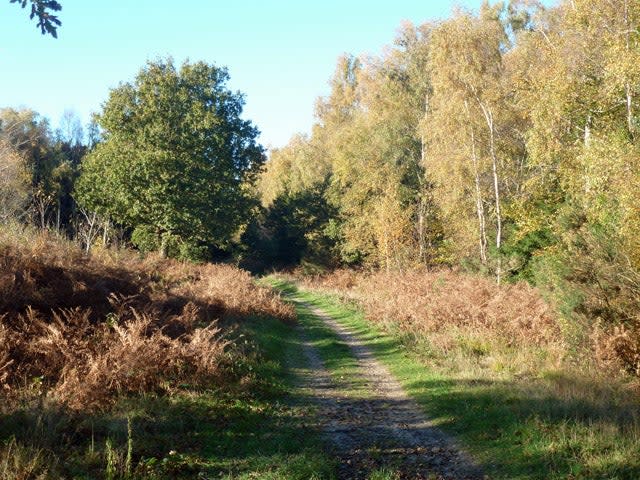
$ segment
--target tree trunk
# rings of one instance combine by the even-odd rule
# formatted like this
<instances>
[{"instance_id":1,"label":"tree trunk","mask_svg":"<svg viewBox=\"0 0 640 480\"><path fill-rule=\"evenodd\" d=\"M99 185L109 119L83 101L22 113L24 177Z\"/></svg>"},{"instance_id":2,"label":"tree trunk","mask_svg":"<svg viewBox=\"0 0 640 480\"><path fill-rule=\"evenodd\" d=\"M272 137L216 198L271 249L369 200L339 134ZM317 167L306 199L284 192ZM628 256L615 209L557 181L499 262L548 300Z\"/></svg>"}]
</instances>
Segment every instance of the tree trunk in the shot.
<instances>
[{"instance_id":1,"label":"tree trunk","mask_svg":"<svg viewBox=\"0 0 640 480\"><path fill-rule=\"evenodd\" d=\"M633 123L632 100L631 88L628 82L625 84L626 96L627 122L629 134L633 135L634 127Z\"/></svg>"},{"instance_id":2,"label":"tree trunk","mask_svg":"<svg viewBox=\"0 0 640 480\"><path fill-rule=\"evenodd\" d=\"M426 263L426 245L424 221L425 213L425 199L421 193L418 206L418 232L419 254L419 263Z\"/></svg>"},{"instance_id":3,"label":"tree trunk","mask_svg":"<svg viewBox=\"0 0 640 480\"><path fill-rule=\"evenodd\" d=\"M86 216L89 227L86 238L86 246L85 248L87 253L89 253L93 244L94 230L96 224L97 216L96 212L92 212L91 219L87 214Z\"/></svg>"},{"instance_id":4,"label":"tree trunk","mask_svg":"<svg viewBox=\"0 0 640 480\"><path fill-rule=\"evenodd\" d=\"M634 132L632 102L632 95L630 82L626 80L625 85L626 104L627 116L627 122L629 134L633 137ZM629 9L628 0L625 0L624 4L623 13L624 18L626 49L629 53L631 49L630 38L631 27L629 19Z\"/></svg>"},{"instance_id":5,"label":"tree trunk","mask_svg":"<svg viewBox=\"0 0 640 480\"><path fill-rule=\"evenodd\" d=\"M489 147L492 164L493 183L495 199L496 219L496 246L498 257L498 262L496 271L497 283L501 283L502 270L501 254L502 234L502 223L500 197L499 181L497 160L497 156L495 148L495 131L493 117L491 110L485 106L482 102L479 102L485 118L489 132Z\"/></svg>"},{"instance_id":6,"label":"tree trunk","mask_svg":"<svg viewBox=\"0 0 640 480\"><path fill-rule=\"evenodd\" d=\"M59 197L58 196L57 203L56 223L56 231L60 233L61 219L61 202Z\"/></svg>"},{"instance_id":7,"label":"tree trunk","mask_svg":"<svg viewBox=\"0 0 640 480\"><path fill-rule=\"evenodd\" d=\"M487 264L487 253L486 221L479 174L479 169L475 143L475 134L473 128L471 128L472 161L474 174L476 199L476 207L479 225L479 238L480 258L483 265Z\"/></svg>"},{"instance_id":8,"label":"tree trunk","mask_svg":"<svg viewBox=\"0 0 640 480\"><path fill-rule=\"evenodd\" d=\"M45 200L39 199L38 202L38 206L40 221L40 226L43 231L47 228L46 215L47 206L44 201Z\"/></svg>"},{"instance_id":9,"label":"tree trunk","mask_svg":"<svg viewBox=\"0 0 640 480\"><path fill-rule=\"evenodd\" d=\"M162 235L161 237L161 241L159 253L162 259L167 258L167 251L168 249L167 240L166 236Z\"/></svg>"},{"instance_id":10,"label":"tree trunk","mask_svg":"<svg viewBox=\"0 0 640 480\"><path fill-rule=\"evenodd\" d=\"M107 218L104 223L103 228L103 235L102 239L103 247L107 247L109 228L110 230L110 220Z\"/></svg>"},{"instance_id":11,"label":"tree trunk","mask_svg":"<svg viewBox=\"0 0 640 480\"><path fill-rule=\"evenodd\" d=\"M421 134L421 166L423 171L419 173L420 177L418 180L420 191L418 206L418 224L417 228L419 249L419 262L425 264L427 259L427 251L425 227L426 205L425 190L424 185L426 174L426 145L424 131ZM425 94L424 118L427 116L429 108L429 95Z\"/></svg>"},{"instance_id":12,"label":"tree trunk","mask_svg":"<svg viewBox=\"0 0 640 480\"><path fill-rule=\"evenodd\" d=\"M584 130L583 146L588 147L590 143L591 137L591 126L592 118L590 114L588 114L586 118Z\"/></svg>"},{"instance_id":13,"label":"tree trunk","mask_svg":"<svg viewBox=\"0 0 640 480\"><path fill-rule=\"evenodd\" d=\"M477 157L475 133L472 125L467 101L465 99L465 110L469 119L471 147L471 157L474 177L475 189L476 213L477 211L479 230L479 245L481 264L486 265L487 261L487 257L486 253L487 249L486 222L479 172L479 162Z\"/></svg>"}]
</instances>

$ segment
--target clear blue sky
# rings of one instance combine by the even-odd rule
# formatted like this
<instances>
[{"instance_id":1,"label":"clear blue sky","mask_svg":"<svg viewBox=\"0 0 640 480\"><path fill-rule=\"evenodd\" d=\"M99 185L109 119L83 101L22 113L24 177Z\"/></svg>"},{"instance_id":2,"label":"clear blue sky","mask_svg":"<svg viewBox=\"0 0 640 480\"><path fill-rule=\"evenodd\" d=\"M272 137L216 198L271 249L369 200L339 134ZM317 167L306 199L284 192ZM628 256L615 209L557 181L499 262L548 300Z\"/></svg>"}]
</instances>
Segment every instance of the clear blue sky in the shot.
<instances>
[{"instance_id":1,"label":"clear blue sky","mask_svg":"<svg viewBox=\"0 0 640 480\"><path fill-rule=\"evenodd\" d=\"M379 53L384 45L390 44L402 20L418 23L448 16L454 1L416 0L374 1L368 0L326 0L315 2L284 0L106 0L58 0L64 6L60 16L63 23L58 32L58 39L41 35L26 11L5 0L0 0L0 107L28 106L49 118L55 128L65 108L75 110L86 123L91 112L99 110L110 89L122 81L130 81L147 60L170 55L179 63L187 58L227 66L231 76L230 87L245 94L246 103L244 117L252 120L262 132L260 140L265 146L283 146L295 132L308 132L313 122L313 108L316 97L328 94L328 82L338 56L344 53ZM477 9L482 0L461 0L455 4Z\"/></svg>"}]
</instances>

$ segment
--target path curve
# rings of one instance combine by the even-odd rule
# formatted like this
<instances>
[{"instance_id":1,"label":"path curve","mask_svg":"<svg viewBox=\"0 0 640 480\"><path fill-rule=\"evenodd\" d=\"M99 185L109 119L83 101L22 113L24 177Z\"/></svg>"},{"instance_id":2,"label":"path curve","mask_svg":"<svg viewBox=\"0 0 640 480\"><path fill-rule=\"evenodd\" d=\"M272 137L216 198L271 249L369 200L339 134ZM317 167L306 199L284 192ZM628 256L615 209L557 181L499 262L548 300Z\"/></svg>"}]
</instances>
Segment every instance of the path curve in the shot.
<instances>
[{"instance_id":1,"label":"path curve","mask_svg":"<svg viewBox=\"0 0 640 480\"><path fill-rule=\"evenodd\" d=\"M305 307L334 331L344 343L348 345L357 361L361 377L358 382L365 382L372 394L359 398L347 394L352 388L348 380L342 379L337 382L332 378L323 363L316 348L301 333L309 368L301 372L301 385L313 399L318 409L318 418L328 442L340 461L339 479L366 479L371 471L382 468L398 472L403 479L467 479L472 480L484 478L480 470L452 439L428 421L418 405L405 392L387 368L376 359L369 348L352 332L317 307L304 303Z\"/></svg>"}]
</instances>

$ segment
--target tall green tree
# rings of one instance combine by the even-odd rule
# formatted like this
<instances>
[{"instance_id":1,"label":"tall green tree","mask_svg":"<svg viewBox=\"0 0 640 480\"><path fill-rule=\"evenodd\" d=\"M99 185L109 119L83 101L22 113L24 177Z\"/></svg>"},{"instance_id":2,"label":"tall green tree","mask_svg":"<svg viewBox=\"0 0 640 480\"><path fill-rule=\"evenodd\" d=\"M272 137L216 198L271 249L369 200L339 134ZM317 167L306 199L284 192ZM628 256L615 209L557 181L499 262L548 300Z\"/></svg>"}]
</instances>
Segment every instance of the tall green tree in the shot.
<instances>
[{"instance_id":1,"label":"tall green tree","mask_svg":"<svg viewBox=\"0 0 640 480\"><path fill-rule=\"evenodd\" d=\"M83 162L81 176L76 187L76 195L82 205L133 229L133 241L141 248L190 258L206 256L208 248L226 248L242 224L246 222L255 203L251 187L264 161L263 148L255 142L259 131L248 121L242 119L243 95L227 89L228 73L226 69L200 62L175 66L172 60L161 60L148 63L139 73L134 82L124 84L112 90L98 121L103 132L103 140Z\"/></svg>"}]
</instances>

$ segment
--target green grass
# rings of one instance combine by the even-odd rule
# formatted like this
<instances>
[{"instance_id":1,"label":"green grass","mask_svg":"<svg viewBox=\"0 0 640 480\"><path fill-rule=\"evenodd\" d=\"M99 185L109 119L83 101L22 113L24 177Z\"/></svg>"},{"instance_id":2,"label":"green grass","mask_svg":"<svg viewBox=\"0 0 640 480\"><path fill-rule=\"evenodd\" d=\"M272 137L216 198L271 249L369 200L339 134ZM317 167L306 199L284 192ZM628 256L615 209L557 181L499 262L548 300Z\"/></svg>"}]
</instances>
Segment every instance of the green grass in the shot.
<instances>
[{"instance_id":1,"label":"green grass","mask_svg":"<svg viewBox=\"0 0 640 480\"><path fill-rule=\"evenodd\" d=\"M304 400L295 398L294 379L287 365L305 362L297 330L277 320L268 318L255 318L245 321L238 334L244 336L248 350L260 352L255 358L238 367L240 375L248 379L231 389L183 393L170 397L149 396L124 399L107 413L77 415L62 409L40 405L20 410L0 417L0 450L0 480L16 478L2 472L16 472L16 466L4 466L4 461L19 458L24 464L22 470L31 469L37 472L50 472L45 478L73 478L82 479L105 478L197 478L199 474L209 478L242 479L334 479L335 462L324 453L320 436L307 425L302 426L301 421L308 413ZM133 446L131 467L127 468L127 452L129 441ZM128 419L132 430L128 435Z\"/></svg>"},{"instance_id":2,"label":"green grass","mask_svg":"<svg viewBox=\"0 0 640 480\"><path fill-rule=\"evenodd\" d=\"M312 430L303 419L310 414L303 398L298 398L291 366L304 364L305 360L298 332L290 326L276 320L265 319L247 324L244 329L257 345L262 357L256 362L254 375L265 385L264 390L250 400L244 399L235 402L239 416L229 422L226 435L221 436L215 431L210 432L211 440L208 444L207 456L218 469L229 472L225 478L308 479L333 478L335 464L324 452L319 433Z\"/></svg>"},{"instance_id":3,"label":"green grass","mask_svg":"<svg viewBox=\"0 0 640 480\"><path fill-rule=\"evenodd\" d=\"M339 322L354 331L399 380L407 392L418 402L437 425L455 436L483 467L491 479L640 479L640 453L639 407L633 400L608 396L612 403L591 401L594 390L606 394L606 388L594 381L571 378L560 373L539 379L468 379L452 365L441 368L434 365L446 363L446 358L434 359L431 352L410 347L405 336L385 331L368 321L356 306L346 304L335 297L309 291L300 291L296 298L319 307ZM581 398L579 394L565 395L558 392L571 388L592 393Z\"/></svg>"},{"instance_id":4,"label":"green grass","mask_svg":"<svg viewBox=\"0 0 640 480\"><path fill-rule=\"evenodd\" d=\"M337 388L344 387L340 392L342 396L356 398L366 398L374 394L366 383L358 363L349 346L342 342L339 336L335 332L313 313L309 306L318 306L316 297L313 293L301 290L291 283L274 276L264 278L263 282L281 291L287 300L294 304L298 318L308 342L317 349L324 365L332 379L336 382ZM387 467L368 473L369 480L395 480L401 477L393 468Z\"/></svg>"},{"instance_id":5,"label":"green grass","mask_svg":"<svg viewBox=\"0 0 640 480\"><path fill-rule=\"evenodd\" d=\"M343 343L337 334L311 311L305 304L313 304L313 298L309 293L299 290L292 285L276 278L271 277L266 280L270 285L285 293L285 298L294 304L299 321L310 344L317 349L322 360L331 377L339 384L344 383L349 385L350 389L343 392L346 396L365 397L371 393L361 375L357 360L353 355L349 346Z\"/></svg>"},{"instance_id":6,"label":"green grass","mask_svg":"<svg viewBox=\"0 0 640 480\"><path fill-rule=\"evenodd\" d=\"M236 334L245 340L249 359L237 365L237 376L246 379L231 388L177 394L170 397L144 396L121 400L112 410L97 414L78 414L47 404L28 405L0 417L0 480L16 479L15 471L32 473L21 478L61 478L90 479L99 478L182 479L203 477L231 479L330 479L336 477L336 461L323 452L323 442L308 420L312 410L302 389L296 388L295 368L306 363L298 330L273 318L246 319ZM408 393L418 401L434 422L455 436L477 460L492 479L640 479L640 410L635 397L623 398L608 391L606 386L593 380L569 376L566 372L542 372L539 378L520 379L503 375L498 378L470 379L469 372L456 371L455 357L444 358L428 348L428 341L386 331L366 320L358 308L326 295L296 289L293 285L272 277L266 280L283 291L296 306L307 340L315 346L335 381L356 384L353 395L368 395L366 387L358 384L358 366L348 347L340 342L338 336L311 313L305 304L316 305L356 333L401 382ZM383 469L372 473L370 478L397 479L395 471ZM129 444L133 447L131 461L126 460Z\"/></svg>"}]
</instances>

